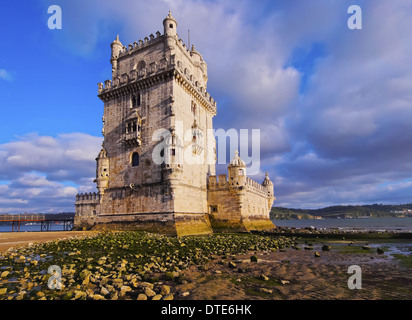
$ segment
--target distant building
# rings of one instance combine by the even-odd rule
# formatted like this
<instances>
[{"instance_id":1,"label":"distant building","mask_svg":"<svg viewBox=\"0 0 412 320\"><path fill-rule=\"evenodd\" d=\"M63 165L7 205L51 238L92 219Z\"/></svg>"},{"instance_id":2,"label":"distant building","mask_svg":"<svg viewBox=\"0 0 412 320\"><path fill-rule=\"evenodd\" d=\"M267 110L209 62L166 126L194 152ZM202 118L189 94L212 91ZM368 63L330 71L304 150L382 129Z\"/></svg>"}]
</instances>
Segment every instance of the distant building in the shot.
<instances>
[{"instance_id":1,"label":"distant building","mask_svg":"<svg viewBox=\"0 0 412 320\"><path fill-rule=\"evenodd\" d=\"M98 84L98 97L104 102L103 131L104 140L101 150L96 159L96 177L97 193L81 194L76 196L75 227L104 228L110 227L145 230L180 235L210 233L214 230L225 231L244 231L273 228L269 213L274 200L273 184L267 174L262 184L256 182L246 176L246 166L237 152L228 166L228 175L215 176L216 139L205 133L213 128L213 118L217 112L217 104L207 91L207 66L201 55L193 46L190 50L176 34L177 23L170 13L163 21L164 33L158 32L125 47L117 37L111 45L112 79ZM202 160L192 164L181 161L185 152L190 152L195 159ZM180 129L184 132L191 132L192 141L184 141L179 133ZM154 133L161 129L167 129L167 135L154 139ZM154 156L158 150L161 162L155 161Z\"/></svg>"}]
</instances>

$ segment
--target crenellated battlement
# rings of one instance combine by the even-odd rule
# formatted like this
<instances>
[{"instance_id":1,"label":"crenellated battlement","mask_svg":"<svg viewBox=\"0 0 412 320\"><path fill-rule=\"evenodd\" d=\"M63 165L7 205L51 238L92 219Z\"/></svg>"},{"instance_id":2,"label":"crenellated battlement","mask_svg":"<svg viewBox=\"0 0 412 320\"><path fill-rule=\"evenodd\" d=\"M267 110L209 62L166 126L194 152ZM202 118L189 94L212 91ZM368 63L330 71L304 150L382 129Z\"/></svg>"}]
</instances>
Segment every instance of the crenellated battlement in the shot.
<instances>
[{"instance_id":1,"label":"crenellated battlement","mask_svg":"<svg viewBox=\"0 0 412 320\"><path fill-rule=\"evenodd\" d=\"M246 177L246 189L249 190L264 194L266 197L268 192L268 191L266 187L259 183L248 177Z\"/></svg>"},{"instance_id":2,"label":"crenellated battlement","mask_svg":"<svg viewBox=\"0 0 412 320\"><path fill-rule=\"evenodd\" d=\"M137 41L133 42L133 44L130 43L127 47L123 46L119 53L118 59L119 58L121 58L127 55L133 54L135 52L144 48L146 48L163 40L163 37L159 31L157 31L155 36L151 33L149 37L145 36L143 40L139 39L138 43Z\"/></svg>"},{"instance_id":3,"label":"crenellated battlement","mask_svg":"<svg viewBox=\"0 0 412 320\"><path fill-rule=\"evenodd\" d=\"M266 197L268 196L268 190L266 187L259 183L248 177L246 177L246 179L243 185L236 184L236 187L242 187L246 189L246 191L252 191ZM227 176L226 174L223 174L216 176L217 175L209 176L208 183L209 190L216 190L224 188L229 188L230 184L228 180L227 181ZM234 182L231 183L234 184Z\"/></svg>"},{"instance_id":4,"label":"crenellated battlement","mask_svg":"<svg viewBox=\"0 0 412 320\"><path fill-rule=\"evenodd\" d=\"M85 193L77 194L76 196L76 200L75 204L79 204L78 205L82 204L86 204L99 203L100 201L101 196L97 193L95 192L91 193Z\"/></svg>"}]
</instances>

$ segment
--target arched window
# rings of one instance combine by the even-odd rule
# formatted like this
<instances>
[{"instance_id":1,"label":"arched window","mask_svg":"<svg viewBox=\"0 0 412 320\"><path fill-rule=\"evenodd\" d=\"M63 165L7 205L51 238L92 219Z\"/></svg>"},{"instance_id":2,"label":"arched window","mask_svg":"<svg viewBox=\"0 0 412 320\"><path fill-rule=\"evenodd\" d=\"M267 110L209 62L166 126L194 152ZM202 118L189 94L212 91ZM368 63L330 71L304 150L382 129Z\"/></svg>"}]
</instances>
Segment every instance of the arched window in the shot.
<instances>
[{"instance_id":1,"label":"arched window","mask_svg":"<svg viewBox=\"0 0 412 320\"><path fill-rule=\"evenodd\" d=\"M132 155L132 166L135 167L139 166L139 156L138 152L134 152Z\"/></svg>"}]
</instances>

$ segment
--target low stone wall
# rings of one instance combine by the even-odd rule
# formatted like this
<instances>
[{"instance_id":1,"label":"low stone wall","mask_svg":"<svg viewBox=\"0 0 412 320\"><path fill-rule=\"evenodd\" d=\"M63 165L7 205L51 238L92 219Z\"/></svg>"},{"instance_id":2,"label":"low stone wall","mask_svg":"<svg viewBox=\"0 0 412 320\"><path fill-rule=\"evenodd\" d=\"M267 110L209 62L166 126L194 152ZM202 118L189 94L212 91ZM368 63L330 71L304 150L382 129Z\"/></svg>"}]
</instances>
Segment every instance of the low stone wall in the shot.
<instances>
[{"instance_id":1,"label":"low stone wall","mask_svg":"<svg viewBox=\"0 0 412 320\"><path fill-rule=\"evenodd\" d=\"M230 232L247 232L254 231L269 230L275 227L271 220L263 217L258 217L254 218L237 220L220 220L211 218L211 224L214 232L219 232L223 233Z\"/></svg>"},{"instance_id":2,"label":"low stone wall","mask_svg":"<svg viewBox=\"0 0 412 320\"><path fill-rule=\"evenodd\" d=\"M160 213L158 214L124 214L100 215L93 219L79 221L82 225L93 230L97 230L104 231L108 230L125 231L145 231L169 235L178 236L205 234L213 233L213 231L207 214L168 213Z\"/></svg>"}]
</instances>

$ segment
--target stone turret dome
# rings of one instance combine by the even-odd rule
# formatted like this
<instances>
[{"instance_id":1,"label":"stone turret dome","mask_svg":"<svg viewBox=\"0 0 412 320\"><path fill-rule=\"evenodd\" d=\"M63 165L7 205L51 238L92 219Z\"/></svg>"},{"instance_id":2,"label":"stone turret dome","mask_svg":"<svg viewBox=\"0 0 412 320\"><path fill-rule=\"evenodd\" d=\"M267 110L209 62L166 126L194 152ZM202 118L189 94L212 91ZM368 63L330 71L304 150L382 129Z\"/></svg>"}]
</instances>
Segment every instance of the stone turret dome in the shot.
<instances>
[{"instance_id":1,"label":"stone turret dome","mask_svg":"<svg viewBox=\"0 0 412 320\"><path fill-rule=\"evenodd\" d=\"M98 159L107 158L107 150L106 152L105 148L102 148L97 157L96 160Z\"/></svg>"},{"instance_id":2,"label":"stone turret dome","mask_svg":"<svg viewBox=\"0 0 412 320\"><path fill-rule=\"evenodd\" d=\"M266 174L264 180L262 184L264 186L269 186L274 184L272 182L269 178L268 173L266 170Z\"/></svg>"},{"instance_id":3,"label":"stone turret dome","mask_svg":"<svg viewBox=\"0 0 412 320\"><path fill-rule=\"evenodd\" d=\"M119 39L119 35L118 34L116 38L112 43L112 45L115 44L119 45L123 47L123 46Z\"/></svg>"},{"instance_id":4,"label":"stone turret dome","mask_svg":"<svg viewBox=\"0 0 412 320\"><path fill-rule=\"evenodd\" d=\"M172 15L170 9L168 15L163 21L163 23L166 21L170 20L175 22L177 26L177 21L175 19Z\"/></svg>"},{"instance_id":5,"label":"stone turret dome","mask_svg":"<svg viewBox=\"0 0 412 320\"><path fill-rule=\"evenodd\" d=\"M246 165L244 161L239 157L239 152L237 151L235 151L235 154L229 165L229 167L246 167Z\"/></svg>"}]
</instances>

